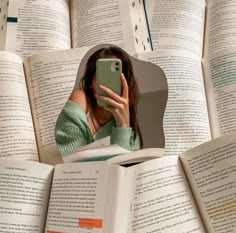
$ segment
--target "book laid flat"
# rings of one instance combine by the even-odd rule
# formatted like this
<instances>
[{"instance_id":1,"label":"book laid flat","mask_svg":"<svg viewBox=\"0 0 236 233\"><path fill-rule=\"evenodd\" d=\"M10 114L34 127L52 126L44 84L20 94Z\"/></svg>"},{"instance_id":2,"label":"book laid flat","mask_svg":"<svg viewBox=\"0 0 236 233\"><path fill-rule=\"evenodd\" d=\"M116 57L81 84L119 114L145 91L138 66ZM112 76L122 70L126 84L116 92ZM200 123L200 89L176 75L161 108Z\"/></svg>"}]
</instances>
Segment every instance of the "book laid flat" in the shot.
<instances>
[{"instance_id":1,"label":"book laid flat","mask_svg":"<svg viewBox=\"0 0 236 233\"><path fill-rule=\"evenodd\" d=\"M60 158L51 156L58 153L55 146L54 129L56 120L61 110L73 87L79 63L87 49L84 49L64 51L58 51L59 54L38 55L37 59L25 60L23 66L23 61L18 55L7 52L0 52L0 64L1 111L1 115L0 122L2 127L1 134L1 157L5 156L10 157L34 160L39 160L39 154L45 154L45 162L51 161L54 164L60 162Z\"/></svg>"},{"instance_id":2,"label":"book laid flat","mask_svg":"<svg viewBox=\"0 0 236 233\"><path fill-rule=\"evenodd\" d=\"M84 47L75 49L56 51L34 55L26 59L22 60L18 55L4 51L0 52L0 80L2 92L0 92L1 100L0 105L2 110L0 113L0 124L2 125L1 144L1 157L16 158L21 158L29 160L39 160L44 163L53 164L62 163L62 160L57 149L55 139L55 125L57 118L74 87L76 79L78 68L82 59L89 49ZM103 142L99 141L87 148L81 148L82 151L73 155L73 161L82 159L87 159L98 156L106 156L120 154L128 151L120 147L104 148L97 151L93 147L109 146L110 139ZM90 150L85 153L84 149ZM145 121L143 127L145 128Z\"/></svg>"},{"instance_id":3,"label":"book laid flat","mask_svg":"<svg viewBox=\"0 0 236 233\"><path fill-rule=\"evenodd\" d=\"M235 94L236 89L235 82L236 67L234 62L236 55L236 41L235 28L236 16L234 12L236 8L234 1L216 0L218 1L207 0L196 1L188 0L184 1L180 0L176 1L147 1L146 5L148 9L150 22L149 21L154 51L145 53L140 53L139 59L147 60L160 66L165 73L168 81L169 96L164 118L164 127L166 142L166 155L179 154L188 149L236 129L235 113L236 101Z\"/></svg>"},{"instance_id":4,"label":"book laid flat","mask_svg":"<svg viewBox=\"0 0 236 233\"><path fill-rule=\"evenodd\" d=\"M146 5L151 33L151 37L154 47L154 51L137 54L138 58L158 65L164 70L168 84L168 101L164 116L163 123L165 138L166 155L177 155L202 143L234 130L236 126L235 116L235 67L234 63L235 53L235 35L234 30L235 14L232 13L235 7L232 1L219 0L215 1L196 1L192 0L164 1L146 1ZM24 75L27 80L27 91L9 94L12 89L12 85L18 89L19 83L24 83L22 59L13 59L14 55L5 55L1 51L1 56L9 58L0 58L4 66L0 66L0 74L6 88L2 93L2 109L11 109L11 111L20 110L19 120L30 124L29 128L25 129L25 124L16 124L15 115L2 110L1 124L3 124L1 140L2 156L11 156L12 149L17 147L17 156L37 154L36 147L45 162L52 164L62 162L56 153L54 138L54 125L59 113L72 90L80 61L89 48L84 46L81 50L73 49L32 56L24 60ZM33 115L33 124L37 140L37 144L31 141L35 137L30 118L30 111ZM142 78L146 88L152 90L154 83L145 83L145 78ZM61 6L67 6L64 1L56 1ZM28 93L30 97L30 110L27 98ZM22 7L29 6L22 0ZM20 140L15 141L14 137L15 133ZM17 110L19 106L18 101L24 106ZM43 52L42 48L38 48L38 52ZM25 145L29 145L29 149L25 149ZM34 2L40 5L40 0ZM7 9L2 6L2 12ZM150 2L152 9L148 9ZM132 44L134 40L129 40Z\"/></svg>"},{"instance_id":5,"label":"book laid flat","mask_svg":"<svg viewBox=\"0 0 236 233\"><path fill-rule=\"evenodd\" d=\"M102 4L99 0L83 0L79 1L73 0L52 0L48 1L36 0L32 2L25 0L20 1L10 0L2 0L0 16L0 34L1 39L0 50L4 50L16 53L24 58L34 54L55 50L92 46L103 43L111 43L127 49L132 53L140 51L146 51L151 50L151 43L150 36L145 9L143 1L133 1L121 0L117 1L111 0L104 0Z\"/></svg>"},{"instance_id":6,"label":"book laid flat","mask_svg":"<svg viewBox=\"0 0 236 233\"><path fill-rule=\"evenodd\" d=\"M119 156L106 161L60 164L55 166L29 161L1 159L0 188L1 197L0 208L0 225L4 232L33 232L44 233L61 232L65 233L74 232L114 232L121 233L125 232L140 233L157 232L166 233L173 232L216 233L235 232L236 228L235 221L235 201L236 191L235 187L236 163L236 133L230 133L194 148L178 156L166 156L128 167L121 166L116 163ZM130 155L138 152L129 152Z\"/></svg>"}]
</instances>

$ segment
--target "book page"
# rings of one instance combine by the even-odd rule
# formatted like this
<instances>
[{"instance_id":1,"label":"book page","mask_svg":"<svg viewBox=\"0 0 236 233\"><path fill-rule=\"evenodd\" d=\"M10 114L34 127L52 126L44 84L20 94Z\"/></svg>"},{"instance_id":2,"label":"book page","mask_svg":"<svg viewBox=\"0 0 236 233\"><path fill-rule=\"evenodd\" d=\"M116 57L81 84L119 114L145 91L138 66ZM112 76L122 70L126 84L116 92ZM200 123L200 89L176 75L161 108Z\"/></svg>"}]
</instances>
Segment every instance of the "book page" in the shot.
<instances>
[{"instance_id":1,"label":"book page","mask_svg":"<svg viewBox=\"0 0 236 233\"><path fill-rule=\"evenodd\" d=\"M225 135L220 138L213 140L195 148L181 155L180 157L182 161L190 183L190 185L197 201L199 209L208 232L215 233L232 233L236 232L236 179L235 181L236 173L236 132Z\"/></svg>"},{"instance_id":2,"label":"book page","mask_svg":"<svg viewBox=\"0 0 236 233\"><path fill-rule=\"evenodd\" d=\"M106 136L108 137L105 137L101 139L98 140L86 145L80 147L77 151L78 152L86 150L100 148L105 147L110 145L110 136Z\"/></svg>"},{"instance_id":3,"label":"book page","mask_svg":"<svg viewBox=\"0 0 236 233\"><path fill-rule=\"evenodd\" d=\"M48 1L36 0L32 1L24 0L19 1L17 0L11 0L9 3L7 23L7 30L5 50L16 53L24 58L28 57L33 54L51 50L68 49L71 47L70 40L70 30L69 7L69 0L52 0Z\"/></svg>"},{"instance_id":4,"label":"book page","mask_svg":"<svg viewBox=\"0 0 236 233\"><path fill-rule=\"evenodd\" d=\"M108 174L108 168L107 163L99 162L90 162L88 163L69 163L57 165L55 168L54 176L49 204L46 227L45 232L63 232L67 233L72 232L83 232L103 233L104 221L105 202Z\"/></svg>"},{"instance_id":5,"label":"book page","mask_svg":"<svg viewBox=\"0 0 236 233\"><path fill-rule=\"evenodd\" d=\"M78 69L81 60L89 48L81 48L79 49L57 51L33 56L25 61L25 65L27 81L33 116L40 157L40 160L45 163L54 164L60 163L62 162L56 147L55 136L54 134L55 130L55 124L59 114L73 89L75 82Z\"/></svg>"},{"instance_id":6,"label":"book page","mask_svg":"<svg viewBox=\"0 0 236 233\"><path fill-rule=\"evenodd\" d=\"M20 57L14 54L7 52L0 51L0 56L0 124L1 128L0 133L0 149L1 153L0 157L9 157L25 159L30 160L38 160L38 154L33 123L27 90L22 61Z\"/></svg>"},{"instance_id":7,"label":"book page","mask_svg":"<svg viewBox=\"0 0 236 233\"><path fill-rule=\"evenodd\" d=\"M2 49L3 51L5 47L6 37L7 19L8 11L8 7L9 1L7 0L1 0L0 3L0 52Z\"/></svg>"},{"instance_id":8,"label":"book page","mask_svg":"<svg viewBox=\"0 0 236 233\"><path fill-rule=\"evenodd\" d=\"M149 24L152 22L152 18L154 11L155 4L155 0L144 0L146 8L147 15Z\"/></svg>"},{"instance_id":9,"label":"book page","mask_svg":"<svg viewBox=\"0 0 236 233\"><path fill-rule=\"evenodd\" d=\"M154 232L159 233L168 233L172 232L187 233L201 233L205 232L203 227L189 188L179 161L177 156L172 156L170 157L166 156L161 158L150 161L131 167L136 169L136 187L134 203L132 227L132 233Z\"/></svg>"},{"instance_id":10,"label":"book page","mask_svg":"<svg viewBox=\"0 0 236 233\"><path fill-rule=\"evenodd\" d=\"M207 0L207 5L206 16L207 14L206 23L206 27L204 45L205 47L204 52L204 56L207 56L213 53L224 49L228 49L236 46L236 37L235 33L236 27L236 15L235 13L236 9L235 0Z\"/></svg>"},{"instance_id":11,"label":"book page","mask_svg":"<svg viewBox=\"0 0 236 233\"><path fill-rule=\"evenodd\" d=\"M211 124L211 129L213 138L215 138L226 133L236 130L236 78L236 68L235 64L236 54L236 49L234 48L220 51L204 59L203 63L205 82L209 113Z\"/></svg>"},{"instance_id":12,"label":"book page","mask_svg":"<svg viewBox=\"0 0 236 233\"><path fill-rule=\"evenodd\" d=\"M163 148L145 148L147 149L142 149L124 154L112 157L108 161L109 164L117 164L125 166L135 165L133 164L144 162L153 159L162 157L164 153L165 149Z\"/></svg>"},{"instance_id":13,"label":"book page","mask_svg":"<svg viewBox=\"0 0 236 233\"><path fill-rule=\"evenodd\" d=\"M173 0L169 1L163 0L156 0L152 17L152 21L150 23L151 36L154 50L159 49L170 49L185 50L192 51L202 57L204 27L205 9L205 0L196 1L194 0Z\"/></svg>"},{"instance_id":14,"label":"book page","mask_svg":"<svg viewBox=\"0 0 236 233\"><path fill-rule=\"evenodd\" d=\"M0 208L0 226L1 232L8 233L23 233L27 232L36 233L43 233L46 220L47 207L50 193L50 190L53 172L53 167L45 164L40 164L36 162L6 159L0 159L0 191L1 195Z\"/></svg>"},{"instance_id":15,"label":"book page","mask_svg":"<svg viewBox=\"0 0 236 233\"><path fill-rule=\"evenodd\" d=\"M109 175L108 179L107 192L105 209L104 224L103 233L108 233L112 232L113 233L130 232L130 226L131 222L130 215L130 209L132 208L135 190L135 170L131 168L127 169L127 168L116 165L111 165L109 169Z\"/></svg>"},{"instance_id":16,"label":"book page","mask_svg":"<svg viewBox=\"0 0 236 233\"><path fill-rule=\"evenodd\" d=\"M177 155L195 146L207 141L211 138L207 108L201 66L201 59L195 53L177 51L173 52L161 51L158 52L154 51L153 52L141 53L137 54L139 58L154 63L162 68L166 76L168 84L168 97L167 104L164 115L163 123L165 138L165 155Z\"/></svg>"},{"instance_id":17,"label":"book page","mask_svg":"<svg viewBox=\"0 0 236 233\"><path fill-rule=\"evenodd\" d=\"M117 45L133 55L136 52L147 51L151 50L150 40L148 32L147 24L142 1L112 0L103 0L102 2L98 0L89 0L91 1L83 0L78 1L76 0L72 0L70 5L71 19L72 41L72 47L95 46L93 45L108 43Z\"/></svg>"},{"instance_id":18,"label":"book page","mask_svg":"<svg viewBox=\"0 0 236 233\"><path fill-rule=\"evenodd\" d=\"M88 148L83 150L74 152L62 158L64 162L75 162L82 161L80 162L91 161L102 161L124 153L129 153L130 151L116 144L112 144L102 146L95 148L89 148L90 144L89 144L85 146L84 147Z\"/></svg>"}]
</instances>

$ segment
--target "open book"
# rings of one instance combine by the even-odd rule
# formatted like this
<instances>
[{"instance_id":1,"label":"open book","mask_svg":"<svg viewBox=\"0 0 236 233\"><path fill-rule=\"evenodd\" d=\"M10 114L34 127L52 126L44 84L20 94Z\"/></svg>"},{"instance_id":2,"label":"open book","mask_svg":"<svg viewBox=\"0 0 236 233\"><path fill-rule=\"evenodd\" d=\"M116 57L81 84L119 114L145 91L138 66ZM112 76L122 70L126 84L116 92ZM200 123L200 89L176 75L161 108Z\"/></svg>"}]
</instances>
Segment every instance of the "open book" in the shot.
<instances>
[{"instance_id":1,"label":"open book","mask_svg":"<svg viewBox=\"0 0 236 233\"><path fill-rule=\"evenodd\" d=\"M235 64L236 54L236 37L235 30L236 16L235 12L236 8L234 1L226 0L202 0L198 1L192 0L182 0L170 1L158 0L146 2L150 28L154 51L145 53L139 53L138 58L152 62L160 66L164 71L168 81L169 96L164 118L164 127L166 142L165 146L167 155L179 154L188 149L214 138L229 132L236 130L236 68Z\"/></svg>"},{"instance_id":2,"label":"open book","mask_svg":"<svg viewBox=\"0 0 236 233\"><path fill-rule=\"evenodd\" d=\"M125 162L125 164L138 163L150 160L151 159L156 158L156 154L159 157L164 154L164 148L151 148L141 149L136 151L131 154L127 154L132 152L126 149L125 149L118 145L114 144L110 145L110 141L108 145L97 145L97 142L94 143L96 144L92 143L82 147L78 150L66 156L62 157L63 162L82 162L97 161L101 161L106 160L112 158L112 161L117 161L114 163L124 164L119 162L121 160ZM92 147L95 146L94 148Z\"/></svg>"},{"instance_id":3,"label":"open book","mask_svg":"<svg viewBox=\"0 0 236 233\"><path fill-rule=\"evenodd\" d=\"M23 61L18 55L4 51L0 52L0 96L1 100L0 105L1 110L0 115L0 123L2 130L0 137L1 157L21 158L31 160L40 160L41 162L54 165L62 162L61 158L57 149L55 139L55 127L56 121L66 101L79 80L77 76L78 67L83 67L81 60L93 49L87 47L49 52L31 56ZM140 61L132 57L137 63L134 68L137 73L138 85L143 76L143 72L142 68L151 69L150 66L143 66L142 64L154 66L155 76L150 78L146 74L146 79L150 85L159 73L160 76L158 85L152 85L152 87L158 86L162 95L150 95L148 99L144 96L141 107L137 110L140 114L139 122L141 127L145 148L149 148L154 147L163 148L163 131L162 122L163 114L166 103L167 92L162 90L167 86L165 77L163 77L163 71L158 67L146 62ZM80 152L74 154L66 159L68 161L76 161L81 158L82 160L100 156L104 156L120 154L128 151L120 147L112 147L100 148L99 150L93 149L103 146L108 146L111 141L104 139L82 148ZM153 96L158 96L159 107L157 111L153 111L154 114L148 117L148 121L142 118L152 107L150 100L154 99ZM152 125L151 121L154 117L157 121L156 125ZM153 146L155 141L160 141L159 146ZM103 44L95 47L108 47L108 44ZM146 85L140 85L145 89ZM140 93L141 98L144 93ZM154 137L150 136L150 132ZM155 135L159 136L155 139Z\"/></svg>"},{"instance_id":4,"label":"open book","mask_svg":"<svg viewBox=\"0 0 236 233\"><path fill-rule=\"evenodd\" d=\"M37 55L31 57L23 61L18 55L7 52L0 52L0 105L1 145L1 157L21 158L31 160L39 160L46 163L53 164L61 162L56 146L54 133L55 123L58 116L70 94L73 88L80 61L87 51L86 47L77 49L61 51Z\"/></svg>"},{"instance_id":5,"label":"open book","mask_svg":"<svg viewBox=\"0 0 236 233\"><path fill-rule=\"evenodd\" d=\"M227 0L207 1L196 1L192 0L162 1L146 1L146 7L149 3L153 3L151 12L148 7L152 39L156 51L141 53L137 55L139 59L147 60L160 66L165 72L168 82L169 95L164 118L165 146L167 155L177 155L188 149L228 132L235 130L236 125L235 116L235 108L236 104L234 75L235 71L233 60L236 55L234 45L236 40L232 31L235 14L231 14L227 9L235 9L233 2ZM11 155L29 155L35 152L36 145L32 141L26 142L35 135L31 127L22 130L17 127L25 128L25 122L30 122L30 111L32 112L39 153L43 162L56 164L61 161L54 147L54 124L73 87L79 63L85 53L86 47L81 49L67 50L32 56L24 61L24 74L27 80L27 85L30 101L31 111L26 106L27 99L24 81L18 77L23 77L22 60L6 53L1 53L1 64L0 68L1 84L0 88L7 87L0 93L2 98L1 107L1 115L0 122L3 126L1 134L1 156L10 155L13 147L19 148ZM146 89L152 89L154 83L147 83L144 77L143 82ZM223 29L219 25L228 23L233 22ZM24 87L24 93L13 88L12 83L19 90ZM16 140L13 136L16 132L21 140ZM16 118L15 111L21 110L20 115ZM214 17L218 13L223 17ZM24 136L26 132L30 137ZM173 22L168 27L168 22ZM10 77L9 82L5 77ZM29 149L25 149L29 143ZM12 123L8 124L11 119ZM24 114L28 114L26 118Z\"/></svg>"},{"instance_id":6,"label":"open book","mask_svg":"<svg viewBox=\"0 0 236 233\"><path fill-rule=\"evenodd\" d=\"M102 3L98 0L52 0L48 1L38 0L31 1L25 0L18 1L12 0L1 0L0 7L0 50L4 50L16 53L22 57L25 58L33 54L54 50L92 46L103 43L111 43L127 49L130 52L147 51L151 49L151 43L149 35L149 30L146 18L145 7L143 1L111 0L103 0Z\"/></svg>"},{"instance_id":7,"label":"open book","mask_svg":"<svg viewBox=\"0 0 236 233\"><path fill-rule=\"evenodd\" d=\"M60 232L67 233L72 232L119 233L128 232L137 233L158 232L165 233L174 232L215 233L236 232L236 227L235 223L236 217L235 203L236 197L235 179L236 171L236 133L223 136L186 152L179 157L175 156L167 156L127 167L120 166L111 160L83 163L67 163L54 166L28 161L19 161L7 159L2 159L0 165L0 188L1 192L0 213L0 225L4 232L31 232L44 233ZM132 151L130 155L137 153Z\"/></svg>"}]
</instances>

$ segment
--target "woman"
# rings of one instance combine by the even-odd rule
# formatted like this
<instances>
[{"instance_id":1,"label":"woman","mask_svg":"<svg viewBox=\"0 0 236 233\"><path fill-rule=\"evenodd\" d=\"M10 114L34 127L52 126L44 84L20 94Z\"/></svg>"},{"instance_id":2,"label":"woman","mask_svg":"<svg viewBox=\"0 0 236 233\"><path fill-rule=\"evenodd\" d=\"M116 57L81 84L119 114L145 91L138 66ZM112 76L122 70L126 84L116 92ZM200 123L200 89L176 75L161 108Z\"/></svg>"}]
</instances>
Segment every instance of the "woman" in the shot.
<instances>
[{"instance_id":1,"label":"woman","mask_svg":"<svg viewBox=\"0 0 236 233\"><path fill-rule=\"evenodd\" d=\"M98 50L93 54L90 57L87 62L85 72L80 82L80 88L73 90L70 96L58 118L55 130L55 137L58 149L62 156L72 153L83 146L105 137L110 136L110 144L117 144L126 149L131 150L136 150L142 148L142 139L137 120L137 113L138 91L136 83L134 78L132 66L128 55L118 47L103 48ZM121 76L122 90L122 95L120 96L115 93L107 87L101 86L99 88L108 94L109 97L105 97L98 94L96 90L96 61L100 58L119 58L122 62L122 72ZM99 99L109 104L107 107L102 107L97 104L97 99Z\"/></svg>"}]
</instances>

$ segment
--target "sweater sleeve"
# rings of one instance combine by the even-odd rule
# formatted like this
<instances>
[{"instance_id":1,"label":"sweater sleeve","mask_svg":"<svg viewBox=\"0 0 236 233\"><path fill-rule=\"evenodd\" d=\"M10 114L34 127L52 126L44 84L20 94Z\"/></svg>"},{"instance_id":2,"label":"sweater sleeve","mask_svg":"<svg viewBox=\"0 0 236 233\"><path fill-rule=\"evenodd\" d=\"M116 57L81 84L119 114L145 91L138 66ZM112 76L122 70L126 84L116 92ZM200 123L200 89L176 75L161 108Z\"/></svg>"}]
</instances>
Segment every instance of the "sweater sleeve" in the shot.
<instances>
[{"instance_id":1,"label":"sweater sleeve","mask_svg":"<svg viewBox=\"0 0 236 233\"><path fill-rule=\"evenodd\" d=\"M124 148L128 150L133 151L140 149L140 143L139 138L137 135L135 139L134 137L134 133L131 127L128 128L112 127L111 138L111 144L117 144Z\"/></svg>"},{"instance_id":2,"label":"sweater sleeve","mask_svg":"<svg viewBox=\"0 0 236 233\"><path fill-rule=\"evenodd\" d=\"M63 156L64 156L71 153L75 151L80 147L88 144L92 142L92 137L90 136L90 132L88 127L86 123L83 118L84 118L83 113L85 116L85 113L81 112L83 110L79 108L81 107L75 105L75 103L69 102L67 102L59 116L56 123L55 130L55 138L57 146L58 149L62 157ZM73 111L70 111L72 107Z\"/></svg>"}]
</instances>

